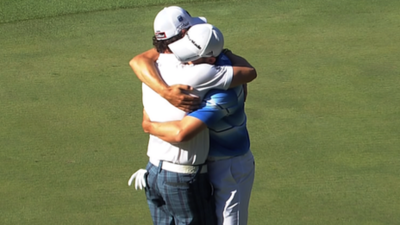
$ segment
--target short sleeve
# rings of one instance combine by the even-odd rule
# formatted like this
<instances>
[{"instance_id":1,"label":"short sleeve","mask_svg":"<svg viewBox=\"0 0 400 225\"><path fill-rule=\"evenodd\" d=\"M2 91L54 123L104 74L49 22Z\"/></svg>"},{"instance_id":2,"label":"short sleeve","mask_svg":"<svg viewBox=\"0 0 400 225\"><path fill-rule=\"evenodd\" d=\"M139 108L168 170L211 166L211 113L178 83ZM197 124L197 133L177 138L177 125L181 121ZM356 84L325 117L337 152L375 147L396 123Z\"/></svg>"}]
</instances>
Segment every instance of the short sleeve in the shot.
<instances>
[{"instance_id":1,"label":"short sleeve","mask_svg":"<svg viewBox=\"0 0 400 225\"><path fill-rule=\"evenodd\" d=\"M188 115L199 119L204 122L207 126L209 126L227 116L232 113L230 109L235 108L238 103L238 99L235 91L231 90L210 90L206 95L203 101L203 106L199 109L189 114Z\"/></svg>"}]
</instances>

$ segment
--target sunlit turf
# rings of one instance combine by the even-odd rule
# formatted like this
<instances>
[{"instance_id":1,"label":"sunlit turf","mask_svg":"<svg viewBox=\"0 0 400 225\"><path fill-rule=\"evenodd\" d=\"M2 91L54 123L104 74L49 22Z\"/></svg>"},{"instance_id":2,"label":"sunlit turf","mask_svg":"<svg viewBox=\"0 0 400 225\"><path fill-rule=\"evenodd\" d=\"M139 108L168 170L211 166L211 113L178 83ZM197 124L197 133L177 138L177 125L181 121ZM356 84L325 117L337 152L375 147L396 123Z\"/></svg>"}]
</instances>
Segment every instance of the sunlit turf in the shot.
<instances>
[{"instance_id":1,"label":"sunlit turf","mask_svg":"<svg viewBox=\"0 0 400 225\"><path fill-rule=\"evenodd\" d=\"M320 1L316 0L286 1L226 1L179 4L195 15L204 16L224 33L227 47L248 59L258 70L258 78L250 84L246 108L253 152L256 158L256 176L250 209L249 224L361 224L400 224L400 196L400 148L400 93L398 28L400 1ZM126 184L132 173L146 165L147 136L141 130L142 109L140 84L127 64L134 55L151 48L152 25L154 17L164 4L154 6L68 15L0 24L1 49L0 54L0 175L2 182L0 188L0 224L152 224L143 191L136 191Z\"/></svg>"}]
</instances>

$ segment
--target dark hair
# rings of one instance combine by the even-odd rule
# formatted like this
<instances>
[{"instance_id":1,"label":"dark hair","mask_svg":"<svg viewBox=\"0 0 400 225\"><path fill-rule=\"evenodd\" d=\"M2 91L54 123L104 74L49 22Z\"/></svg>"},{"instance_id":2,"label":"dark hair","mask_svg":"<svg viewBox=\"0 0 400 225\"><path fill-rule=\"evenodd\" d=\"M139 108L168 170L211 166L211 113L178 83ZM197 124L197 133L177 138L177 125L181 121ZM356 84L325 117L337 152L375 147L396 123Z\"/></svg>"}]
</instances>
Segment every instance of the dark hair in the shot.
<instances>
[{"instance_id":1,"label":"dark hair","mask_svg":"<svg viewBox=\"0 0 400 225\"><path fill-rule=\"evenodd\" d=\"M168 50L170 51L168 45L182 38L183 36L183 32L181 31L180 33L173 37L166 40L157 40L156 36L153 36L152 41L153 39L153 45L159 53L165 53L167 49Z\"/></svg>"}]
</instances>

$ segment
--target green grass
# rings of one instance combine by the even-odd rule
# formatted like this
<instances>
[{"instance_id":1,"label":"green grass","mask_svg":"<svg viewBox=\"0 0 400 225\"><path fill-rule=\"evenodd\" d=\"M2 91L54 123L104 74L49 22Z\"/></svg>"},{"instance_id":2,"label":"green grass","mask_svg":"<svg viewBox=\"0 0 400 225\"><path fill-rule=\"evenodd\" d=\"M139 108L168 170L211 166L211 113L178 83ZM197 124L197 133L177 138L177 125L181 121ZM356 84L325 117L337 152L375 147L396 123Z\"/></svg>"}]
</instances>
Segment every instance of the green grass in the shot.
<instances>
[{"instance_id":1,"label":"green grass","mask_svg":"<svg viewBox=\"0 0 400 225\"><path fill-rule=\"evenodd\" d=\"M4 23L35 19L45 18L63 15L92 12L97 11L103 11L127 8L131 8L155 6L163 6L194 2L206 2L211 0L116 0L51 0L53 1L45 0L16 0L18 1L10 0L2 0L0 3L0 24ZM221 0L212 0L216 2Z\"/></svg>"},{"instance_id":2,"label":"green grass","mask_svg":"<svg viewBox=\"0 0 400 225\"><path fill-rule=\"evenodd\" d=\"M399 38L400 2L394 0L382 1L354 0L325 1L319 0L280 1L248 0L240 1L187 2L178 4L195 15L204 16L224 33L227 47L246 58L258 69L258 79L249 85L249 97L246 105L253 152L256 158L256 176L250 209L249 225L280 224L316 224L396 225L400 223L400 143ZM30 1L3 1L1 7L0 38L1 42L0 61L0 176L2 180L0 188L0 224L152 224L143 191L136 191L127 185L128 177L139 168L143 168L147 161L146 151L147 139L140 126L142 109L140 84L128 65L129 60L135 55L151 47L152 23L157 12L170 1L129 1L149 4L148 7L133 5L127 1L72 1L67 8L65 1L52 1L53 6L37 0L37 9L29 7ZM25 6L24 14L15 7L17 3ZM82 11L79 4L85 4L86 9Z\"/></svg>"}]
</instances>

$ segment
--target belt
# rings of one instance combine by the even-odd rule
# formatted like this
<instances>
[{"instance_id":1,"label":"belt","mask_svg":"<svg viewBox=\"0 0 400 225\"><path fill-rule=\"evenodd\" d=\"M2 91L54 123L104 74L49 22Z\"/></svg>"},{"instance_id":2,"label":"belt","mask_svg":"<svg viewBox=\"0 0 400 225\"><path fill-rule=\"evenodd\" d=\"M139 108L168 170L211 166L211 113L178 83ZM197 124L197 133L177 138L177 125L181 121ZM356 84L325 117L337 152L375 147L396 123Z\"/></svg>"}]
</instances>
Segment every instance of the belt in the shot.
<instances>
[{"instance_id":1,"label":"belt","mask_svg":"<svg viewBox=\"0 0 400 225\"><path fill-rule=\"evenodd\" d=\"M201 173L206 173L207 171L207 165L187 165L175 164L170 162L164 161L162 161L161 164L161 168L164 170L170 171L171 172L188 174L197 173L200 168L202 169L198 172ZM150 158L150 160L149 161L154 165L158 167L160 164L160 160Z\"/></svg>"}]
</instances>

